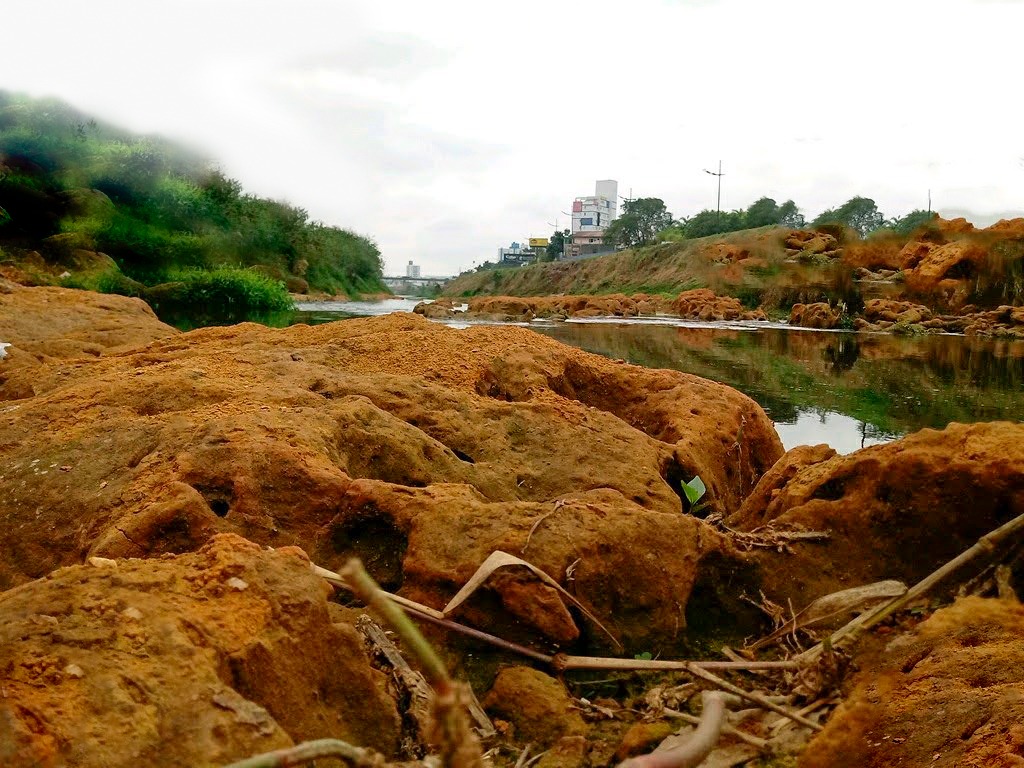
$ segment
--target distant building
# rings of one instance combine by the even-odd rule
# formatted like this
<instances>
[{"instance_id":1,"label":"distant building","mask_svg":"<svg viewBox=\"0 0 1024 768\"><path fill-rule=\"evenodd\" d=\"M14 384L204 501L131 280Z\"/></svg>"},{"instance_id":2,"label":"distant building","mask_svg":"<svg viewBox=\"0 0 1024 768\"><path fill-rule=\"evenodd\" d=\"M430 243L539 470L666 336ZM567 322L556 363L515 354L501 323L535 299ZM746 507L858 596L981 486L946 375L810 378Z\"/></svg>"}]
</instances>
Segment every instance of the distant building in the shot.
<instances>
[{"instance_id":1,"label":"distant building","mask_svg":"<svg viewBox=\"0 0 1024 768\"><path fill-rule=\"evenodd\" d=\"M604 243L603 232L598 231L574 233L564 246L563 259L571 259L587 258L616 252L615 246Z\"/></svg>"},{"instance_id":2,"label":"distant building","mask_svg":"<svg viewBox=\"0 0 1024 768\"><path fill-rule=\"evenodd\" d=\"M416 265L410 260L407 265L406 270L406 278L421 278L421 267L418 265Z\"/></svg>"},{"instance_id":3,"label":"distant building","mask_svg":"<svg viewBox=\"0 0 1024 768\"><path fill-rule=\"evenodd\" d=\"M498 253L498 259L499 263L514 265L520 265L532 262L536 260L537 256L536 250L530 246L524 245L518 242L512 242L509 248L499 248Z\"/></svg>"},{"instance_id":4,"label":"distant building","mask_svg":"<svg viewBox=\"0 0 1024 768\"><path fill-rule=\"evenodd\" d=\"M585 258L614 252L614 247L604 244L604 233L609 224L617 218L618 185L616 180L598 180L595 185L595 195L575 198L572 207L572 220L571 237L565 244L562 259Z\"/></svg>"},{"instance_id":5,"label":"distant building","mask_svg":"<svg viewBox=\"0 0 1024 768\"><path fill-rule=\"evenodd\" d=\"M611 180L596 181L594 196L582 197L575 198L572 208L572 234L587 232L602 232L617 216L617 181Z\"/></svg>"}]
</instances>

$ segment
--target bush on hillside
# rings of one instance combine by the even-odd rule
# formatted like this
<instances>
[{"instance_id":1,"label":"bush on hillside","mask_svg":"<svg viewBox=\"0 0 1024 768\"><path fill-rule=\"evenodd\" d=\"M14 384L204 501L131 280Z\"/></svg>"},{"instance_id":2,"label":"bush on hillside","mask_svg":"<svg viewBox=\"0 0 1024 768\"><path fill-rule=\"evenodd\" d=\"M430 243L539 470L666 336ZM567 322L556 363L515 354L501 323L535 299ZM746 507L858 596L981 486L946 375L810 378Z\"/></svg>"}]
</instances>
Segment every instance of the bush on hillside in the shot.
<instances>
[{"instance_id":1,"label":"bush on hillside","mask_svg":"<svg viewBox=\"0 0 1024 768\"><path fill-rule=\"evenodd\" d=\"M288 204L244 194L239 183L222 175L205 160L160 139L135 136L91 119L59 102L0 94L0 209L7 214L0 223L0 238L35 247L34 242L60 233L81 235L90 239L96 249L109 254L126 276L150 285L165 282L174 270L193 269L216 271L223 265L238 268L262 265L305 279L314 289L331 293L384 292L380 252L373 242L354 233L309 220L307 211Z\"/></svg>"}]
</instances>

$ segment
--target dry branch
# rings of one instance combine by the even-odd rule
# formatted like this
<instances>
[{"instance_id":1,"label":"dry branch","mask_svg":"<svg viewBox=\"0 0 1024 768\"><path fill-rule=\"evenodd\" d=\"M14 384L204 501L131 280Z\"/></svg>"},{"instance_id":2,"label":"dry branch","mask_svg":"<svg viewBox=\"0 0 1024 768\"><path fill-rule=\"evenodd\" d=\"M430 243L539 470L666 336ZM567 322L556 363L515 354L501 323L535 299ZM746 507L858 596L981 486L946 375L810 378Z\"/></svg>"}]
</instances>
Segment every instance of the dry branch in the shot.
<instances>
[{"instance_id":1,"label":"dry branch","mask_svg":"<svg viewBox=\"0 0 1024 768\"><path fill-rule=\"evenodd\" d=\"M356 747L338 739L320 739L265 753L229 764L223 768L282 768L304 764L319 759L332 757L345 759L355 766L362 767L380 766L383 762L383 758L369 750Z\"/></svg>"},{"instance_id":2,"label":"dry branch","mask_svg":"<svg viewBox=\"0 0 1024 768\"><path fill-rule=\"evenodd\" d=\"M690 739L684 744L676 748L631 758L619 764L618 768L692 768L699 765L717 744L725 718L725 700L719 692L705 692L703 698L703 709L699 724Z\"/></svg>"},{"instance_id":3,"label":"dry branch","mask_svg":"<svg viewBox=\"0 0 1024 768\"><path fill-rule=\"evenodd\" d=\"M382 653L394 670L399 682L409 695L410 699L409 709L420 736L425 736L429 731L429 703L433 698L434 692L422 675L411 667L394 644L383 631L369 616L363 615L357 621L357 628L371 644ZM471 689L467 689L468 700L466 704L470 714L475 722L479 736L486 739L496 735L496 730L479 703Z\"/></svg>"},{"instance_id":4,"label":"dry branch","mask_svg":"<svg viewBox=\"0 0 1024 768\"><path fill-rule=\"evenodd\" d=\"M686 672L694 668L705 670L734 671L777 670L792 670L800 668L800 664L795 661L691 661L631 659L575 656L559 654L553 658L553 664L560 671L587 669L592 670L651 671L679 671Z\"/></svg>"},{"instance_id":5,"label":"dry branch","mask_svg":"<svg viewBox=\"0 0 1024 768\"><path fill-rule=\"evenodd\" d=\"M899 581L889 580L838 591L818 598L771 633L748 646L745 650L754 651L778 641L800 629L804 629L849 613L854 610L876 603L881 600L902 596L907 590L906 585Z\"/></svg>"},{"instance_id":6,"label":"dry branch","mask_svg":"<svg viewBox=\"0 0 1024 768\"><path fill-rule=\"evenodd\" d=\"M762 738L753 735L733 726L726 722L722 726L722 732L726 734L731 735L753 747L761 751L767 750L768 745L768 741ZM669 708L664 708L663 713L665 716L683 720L688 723L695 725L699 725L701 718L690 714Z\"/></svg>"},{"instance_id":7,"label":"dry branch","mask_svg":"<svg viewBox=\"0 0 1024 768\"><path fill-rule=\"evenodd\" d=\"M779 714L813 730L821 730L822 726L773 702L764 695L753 692L747 691L701 668L691 665L690 674L712 684L717 688L735 694L764 708Z\"/></svg>"},{"instance_id":8,"label":"dry branch","mask_svg":"<svg viewBox=\"0 0 1024 768\"><path fill-rule=\"evenodd\" d=\"M837 631L817 645L800 655L797 660L805 663L814 661L828 648L838 647L839 641L852 642L864 631L871 628L900 610L912 601L922 596L944 579L969 562L981 556L995 552L1000 544L1024 529L1024 515L1019 515L996 529L983 536L971 547L933 572L913 586L902 595L886 603L873 612L859 616Z\"/></svg>"},{"instance_id":9,"label":"dry branch","mask_svg":"<svg viewBox=\"0 0 1024 768\"><path fill-rule=\"evenodd\" d=\"M478 740L470 728L464 705L466 698L464 687L455 683L449 676L443 663L409 617L380 588L367 573L358 559L350 559L340 575L346 584L396 632L407 649L415 655L428 681L434 689L433 712L435 729L431 740L439 750L441 765L445 768L478 768L483 765L481 748Z\"/></svg>"}]
</instances>

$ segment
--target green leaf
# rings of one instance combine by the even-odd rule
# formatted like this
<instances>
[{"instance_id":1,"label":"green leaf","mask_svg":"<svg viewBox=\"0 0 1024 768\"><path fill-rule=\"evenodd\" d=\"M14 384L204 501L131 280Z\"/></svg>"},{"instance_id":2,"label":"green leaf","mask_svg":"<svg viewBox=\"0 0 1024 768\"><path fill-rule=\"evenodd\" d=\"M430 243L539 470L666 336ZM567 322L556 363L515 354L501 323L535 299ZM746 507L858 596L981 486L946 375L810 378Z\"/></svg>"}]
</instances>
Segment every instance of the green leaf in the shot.
<instances>
[{"instance_id":1,"label":"green leaf","mask_svg":"<svg viewBox=\"0 0 1024 768\"><path fill-rule=\"evenodd\" d=\"M682 488L687 499L691 505L695 504L706 494L706 486L698 475L693 478L688 482L682 483Z\"/></svg>"},{"instance_id":2,"label":"green leaf","mask_svg":"<svg viewBox=\"0 0 1024 768\"><path fill-rule=\"evenodd\" d=\"M651 660L652 656L651 652L644 652L635 654L634 659L637 660Z\"/></svg>"}]
</instances>

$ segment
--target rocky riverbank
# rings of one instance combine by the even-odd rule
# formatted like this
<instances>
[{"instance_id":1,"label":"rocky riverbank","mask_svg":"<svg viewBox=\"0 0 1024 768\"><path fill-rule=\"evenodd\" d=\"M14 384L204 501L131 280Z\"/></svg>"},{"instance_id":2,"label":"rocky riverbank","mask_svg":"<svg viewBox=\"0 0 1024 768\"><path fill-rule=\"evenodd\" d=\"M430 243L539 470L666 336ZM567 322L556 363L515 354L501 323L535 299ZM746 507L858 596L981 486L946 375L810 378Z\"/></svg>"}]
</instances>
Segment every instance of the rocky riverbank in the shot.
<instances>
[{"instance_id":1,"label":"rocky riverbank","mask_svg":"<svg viewBox=\"0 0 1024 768\"><path fill-rule=\"evenodd\" d=\"M461 277L446 287L447 302L468 301L467 317L498 321L528 321L535 318L665 315L700 320L786 319L801 327L918 333L949 332L1018 338L1024 336L1024 282L1024 219L1007 220L979 230L963 219L936 219L907 238L884 234L863 240L844 232L768 229L630 251L581 262L536 265L515 270L500 270ZM655 291L609 294L608 285L658 286ZM422 310L437 318L452 315L454 303Z\"/></svg>"},{"instance_id":2,"label":"rocky riverbank","mask_svg":"<svg viewBox=\"0 0 1024 768\"><path fill-rule=\"evenodd\" d=\"M591 355L517 327L449 329L411 314L276 330L250 324L180 333L164 325L139 300L4 283L0 288L0 329L10 348L0 363L0 612L0 757L5 765L219 764L307 739L333 736L406 760L417 757L406 715L409 703L356 634L357 602L337 599L309 563L335 570L357 555L386 589L440 611L495 550L515 554L548 576L545 582L521 566L500 571L449 617L534 650L649 658L711 657L773 631L772 605L798 612L827 593L881 579L917 580L989 530L1024 512L1024 427L1018 424L954 425L839 458L823 446L783 452L771 423L757 404L731 388L679 372L645 369ZM691 697L676 678L630 678L589 690L545 664L434 629L430 632L451 666L469 679L496 726L494 762L512 765L526 742L552 747L540 765L603 765L658 744L671 710ZM951 638L1000 601L980 598L957 609L929 637ZM985 679L961 681L957 699L978 712L998 705ZM748 736L782 750L769 721L745 716L734 721ZM854 694L849 707L869 707L878 723L892 717L889 694ZM869 750L871 765L901 765L910 742ZM707 495L692 502L681 485L699 475ZM802 707L814 693L790 688L787 706ZM827 696L864 682L839 674ZM1024 695L1019 680L1006 678L1002 695ZM786 750L799 754L811 732L802 730ZM947 680L956 670L935 666L933 680Z\"/></svg>"}]
</instances>

